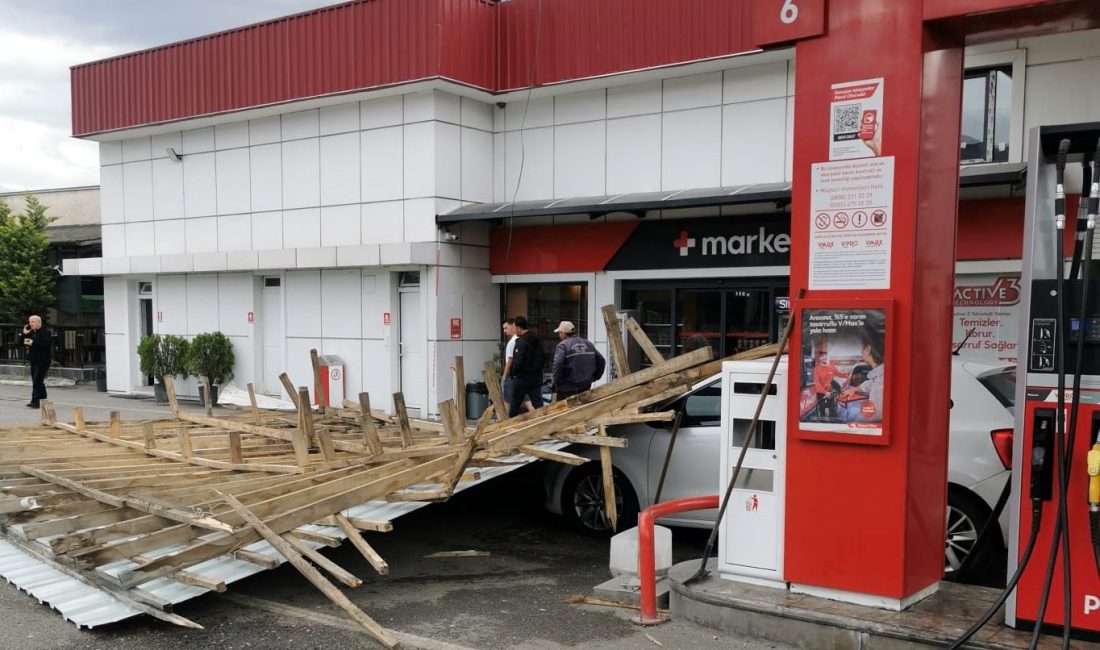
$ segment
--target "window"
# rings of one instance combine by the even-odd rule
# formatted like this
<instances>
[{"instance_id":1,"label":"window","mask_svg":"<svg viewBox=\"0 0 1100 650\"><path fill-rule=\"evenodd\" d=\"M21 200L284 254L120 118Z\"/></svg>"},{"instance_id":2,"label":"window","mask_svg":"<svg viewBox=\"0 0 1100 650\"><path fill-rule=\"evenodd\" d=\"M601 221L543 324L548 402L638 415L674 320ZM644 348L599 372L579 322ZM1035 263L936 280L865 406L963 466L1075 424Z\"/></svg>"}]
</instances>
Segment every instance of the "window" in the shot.
<instances>
[{"instance_id":1,"label":"window","mask_svg":"<svg viewBox=\"0 0 1100 650\"><path fill-rule=\"evenodd\" d=\"M683 402L681 425L685 427L708 426L719 426L721 422L721 383L713 383L686 397Z\"/></svg>"},{"instance_id":2,"label":"window","mask_svg":"<svg viewBox=\"0 0 1100 650\"><path fill-rule=\"evenodd\" d=\"M1009 145L1011 133L1012 81L1010 66L967 71L964 79L963 90L960 156L962 163L1006 162L1009 158Z\"/></svg>"},{"instance_id":3,"label":"window","mask_svg":"<svg viewBox=\"0 0 1100 650\"><path fill-rule=\"evenodd\" d=\"M579 282L561 283L509 284L502 288L503 312L506 317L526 316L529 328L540 338L546 356L544 369L551 371L554 349L560 339L553 331L563 319L574 323L578 337L588 338L589 327L587 315L587 283Z\"/></svg>"}]
</instances>

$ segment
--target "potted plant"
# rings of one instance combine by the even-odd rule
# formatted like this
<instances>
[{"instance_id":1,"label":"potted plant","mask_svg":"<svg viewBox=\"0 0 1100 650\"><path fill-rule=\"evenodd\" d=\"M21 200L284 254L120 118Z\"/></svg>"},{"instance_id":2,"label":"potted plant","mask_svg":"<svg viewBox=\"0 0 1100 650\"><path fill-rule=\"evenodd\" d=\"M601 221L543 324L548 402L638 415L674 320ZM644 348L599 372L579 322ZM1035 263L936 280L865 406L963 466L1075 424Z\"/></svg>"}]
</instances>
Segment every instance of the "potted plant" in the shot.
<instances>
[{"instance_id":1,"label":"potted plant","mask_svg":"<svg viewBox=\"0 0 1100 650\"><path fill-rule=\"evenodd\" d=\"M163 336L154 334L144 337L140 342L138 347L139 365L143 374L154 377L154 394L157 402L167 402L167 395L163 383L163 376L188 376L184 362L187 356L188 342L183 337L172 335Z\"/></svg>"},{"instance_id":2,"label":"potted plant","mask_svg":"<svg viewBox=\"0 0 1100 650\"><path fill-rule=\"evenodd\" d=\"M187 354L187 369L190 374L199 377L206 377L211 385L210 405L217 405L218 386L232 378L232 370L235 360L232 343L229 338L222 333L216 331L197 335L191 343ZM202 399L204 390L200 384L200 396Z\"/></svg>"}]
</instances>

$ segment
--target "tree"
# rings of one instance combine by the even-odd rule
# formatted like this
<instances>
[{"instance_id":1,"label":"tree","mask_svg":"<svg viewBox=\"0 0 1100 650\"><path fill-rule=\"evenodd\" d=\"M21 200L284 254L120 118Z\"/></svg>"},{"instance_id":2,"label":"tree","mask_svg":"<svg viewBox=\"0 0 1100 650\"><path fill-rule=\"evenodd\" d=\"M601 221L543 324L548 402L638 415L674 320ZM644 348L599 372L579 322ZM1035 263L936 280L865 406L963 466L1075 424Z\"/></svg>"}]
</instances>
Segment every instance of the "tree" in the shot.
<instances>
[{"instance_id":1,"label":"tree","mask_svg":"<svg viewBox=\"0 0 1100 650\"><path fill-rule=\"evenodd\" d=\"M46 310L55 304L57 275L48 263L47 252L50 243L45 228L55 219L46 214L48 208L33 196L27 196L25 212L14 215L5 203L0 202L0 321L21 323L31 314L45 315Z\"/></svg>"}]
</instances>

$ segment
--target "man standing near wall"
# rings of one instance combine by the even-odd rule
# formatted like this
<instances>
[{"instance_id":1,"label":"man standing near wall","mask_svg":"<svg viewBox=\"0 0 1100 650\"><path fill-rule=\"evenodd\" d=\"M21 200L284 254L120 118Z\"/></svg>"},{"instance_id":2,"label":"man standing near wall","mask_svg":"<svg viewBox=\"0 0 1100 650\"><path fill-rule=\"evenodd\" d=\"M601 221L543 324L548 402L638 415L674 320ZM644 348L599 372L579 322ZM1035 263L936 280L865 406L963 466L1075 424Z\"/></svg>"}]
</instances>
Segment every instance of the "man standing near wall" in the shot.
<instances>
[{"instance_id":1,"label":"man standing near wall","mask_svg":"<svg viewBox=\"0 0 1100 650\"><path fill-rule=\"evenodd\" d=\"M514 319L514 325L517 336L510 372L513 379L509 417L515 417L523 413L523 401L528 398L536 409L543 404L541 395L542 373L545 356L540 341L534 332L527 329L528 323L525 317L519 316Z\"/></svg>"},{"instance_id":2,"label":"man standing near wall","mask_svg":"<svg viewBox=\"0 0 1100 650\"><path fill-rule=\"evenodd\" d=\"M52 336L48 329L42 327L42 319L37 315L31 315L22 331L23 343L27 351L27 358L31 366L32 392L31 400L26 406L30 408L39 408L39 400L47 398L45 379L51 365L52 345Z\"/></svg>"},{"instance_id":3,"label":"man standing near wall","mask_svg":"<svg viewBox=\"0 0 1100 650\"><path fill-rule=\"evenodd\" d=\"M555 350L553 365L554 386L557 399L561 400L588 390L593 382L602 376L607 362L591 342L576 335L574 323L567 321L561 321L558 328L553 331L558 334L560 340Z\"/></svg>"}]
</instances>

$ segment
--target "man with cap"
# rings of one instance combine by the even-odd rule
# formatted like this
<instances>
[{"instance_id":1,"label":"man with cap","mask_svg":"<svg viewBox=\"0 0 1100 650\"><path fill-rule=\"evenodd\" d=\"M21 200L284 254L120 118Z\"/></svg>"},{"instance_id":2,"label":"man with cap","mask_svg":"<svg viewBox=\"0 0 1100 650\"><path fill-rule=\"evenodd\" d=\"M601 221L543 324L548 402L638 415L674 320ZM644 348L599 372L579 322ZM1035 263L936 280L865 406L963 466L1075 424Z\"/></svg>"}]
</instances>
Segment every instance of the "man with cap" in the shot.
<instances>
[{"instance_id":1,"label":"man with cap","mask_svg":"<svg viewBox=\"0 0 1100 650\"><path fill-rule=\"evenodd\" d=\"M558 400L590 390L592 383L602 377L606 364L605 359L590 341L576 335L576 329L572 321L562 321L554 331L558 334L560 341L556 347L553 362L553 375L555 392Z\"/></svg>"}]
</instances>

